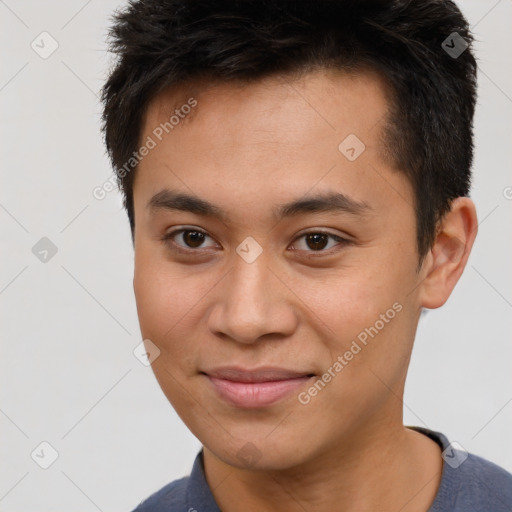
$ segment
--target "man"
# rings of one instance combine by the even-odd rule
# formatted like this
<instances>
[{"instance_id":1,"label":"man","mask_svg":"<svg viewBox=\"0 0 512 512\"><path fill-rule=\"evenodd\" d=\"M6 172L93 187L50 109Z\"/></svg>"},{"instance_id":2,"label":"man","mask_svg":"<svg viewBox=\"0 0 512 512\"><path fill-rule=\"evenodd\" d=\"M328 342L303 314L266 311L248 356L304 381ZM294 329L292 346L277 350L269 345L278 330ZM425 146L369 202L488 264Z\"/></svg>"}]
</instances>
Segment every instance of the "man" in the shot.
<instances>
[{"instance_id":1,"label":"man","mask_svg":"<svg viewBox=\"0 0 512 512\"><path fill-rule=\"evenodd\" d=\"M510 511L512 507L512 476L494 464L459 450L440 433L403 425L401 399L418 320L423 308L438 308L446 302L464 269L478 229L475 208L469 196L476 67L467 22L452 1L241 1L140 0L118 13L112 31L112 50L120 56L103 90L106 143L123 193L135 249L134 287L141 330L156 379L173 407L203 445L189 477L171 483L142 503L136 511L325 511Z\"/></svg>"}]
</instances>

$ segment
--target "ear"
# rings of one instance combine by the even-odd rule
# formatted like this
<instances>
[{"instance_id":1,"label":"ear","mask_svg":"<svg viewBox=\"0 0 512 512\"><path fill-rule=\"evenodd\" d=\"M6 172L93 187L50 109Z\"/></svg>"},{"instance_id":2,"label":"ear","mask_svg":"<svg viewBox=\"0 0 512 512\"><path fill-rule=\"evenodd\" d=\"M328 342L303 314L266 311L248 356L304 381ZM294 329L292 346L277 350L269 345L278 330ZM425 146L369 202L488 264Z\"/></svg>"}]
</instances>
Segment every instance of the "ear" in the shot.
<instances>
[{"instance_id":1,"label":"ear","mask_svg":"<svg viewBox=\"0 0 512 512\"><path fill-rule=\"evenodd\" d=\"M459 197L453 200L450 211L444 216L439 227L436 239L422 266L421 274L423 275L423 280L420 285L419 296L419 302L421 306L430 309L438 308L446 302L459 279L465 267L477 233L478 225L475 206L472 200L466 197Z\"/></svg>"}]
</instances>

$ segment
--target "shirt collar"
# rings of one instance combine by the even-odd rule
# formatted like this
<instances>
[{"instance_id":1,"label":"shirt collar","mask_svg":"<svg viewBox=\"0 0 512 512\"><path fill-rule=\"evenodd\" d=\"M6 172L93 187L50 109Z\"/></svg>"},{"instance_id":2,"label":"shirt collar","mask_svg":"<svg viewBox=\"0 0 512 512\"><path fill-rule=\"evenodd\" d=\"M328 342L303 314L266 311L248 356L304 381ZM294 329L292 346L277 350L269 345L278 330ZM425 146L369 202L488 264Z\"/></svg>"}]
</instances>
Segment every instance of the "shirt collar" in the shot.
<instances>
[{"instance_id":1,"label":"shirt collar","mask_svg":"<svg viewBox=\"0 0 512 512\"><path fill-rule=\"evenodd\" d=\"M221 512L215 500L205 477L203 457L203 448L196 457L193 465L190 476L187 483L186 498L188 508L186 512Z\"/></svg>"}]
</instances>

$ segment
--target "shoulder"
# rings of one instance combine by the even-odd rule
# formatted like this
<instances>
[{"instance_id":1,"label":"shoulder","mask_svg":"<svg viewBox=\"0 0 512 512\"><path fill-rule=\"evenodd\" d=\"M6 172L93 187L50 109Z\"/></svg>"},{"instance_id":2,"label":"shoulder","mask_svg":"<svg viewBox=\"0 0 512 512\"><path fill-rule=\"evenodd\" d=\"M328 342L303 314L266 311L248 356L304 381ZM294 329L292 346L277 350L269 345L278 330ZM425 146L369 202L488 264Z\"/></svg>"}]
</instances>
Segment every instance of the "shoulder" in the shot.
<instances>
[{"instance_id":1,"label":"shoulder","mask_svg":"<svg viewBox=\"0 0 512 512\"><path fill-rule=\"evenodd\" d=\"M186 491L189 477L185 477L174 481L166 485L139 504L132 512L186 512L185 506L186 504Z\"/></svg>"},{"instance_id":2,"label":"shoulder","mask_svg":"<svg viewBox=\"0 0 512 512\"><path fill-rule=\"evenodd\" d=\"M444 434L421 427L410 426L410 428L424 434L436 442L441 447L443 462L443 467L441 481L436 497L428 512L512 512L512 474L495 464L479 456L469 453L457 442L450 442Z\"/></svg>"},{"instance_id":3,"label":"shoulder","mask_svg":"<svg viewBox=\"0 0 512 512\"><path fill-rule=\"evenodd\" d=\"M435 500L428 512L512 512L512 474L495 464L479 456L467 452L456 442L450 443L442 433L423 430L430 437L438 442L442 446L443 470L441 483Z\"/></svg>"},{"instance_id":4,"label":"shoulder","mask_svg":"<svg viewBox=\"0 0 512 512\"><path fill-rule=\"evenodd\" d=\"M444 492L444 498L450 501L454 511L477 512L510 512L512 508L512 474L488 460L473 454L466 454L466 457L457 468L445 463L445 468L443 472L443 480L446 485L442 485L440 493ZM433 512L438 510L434 508Z\"/></svg>"}]
</instances>

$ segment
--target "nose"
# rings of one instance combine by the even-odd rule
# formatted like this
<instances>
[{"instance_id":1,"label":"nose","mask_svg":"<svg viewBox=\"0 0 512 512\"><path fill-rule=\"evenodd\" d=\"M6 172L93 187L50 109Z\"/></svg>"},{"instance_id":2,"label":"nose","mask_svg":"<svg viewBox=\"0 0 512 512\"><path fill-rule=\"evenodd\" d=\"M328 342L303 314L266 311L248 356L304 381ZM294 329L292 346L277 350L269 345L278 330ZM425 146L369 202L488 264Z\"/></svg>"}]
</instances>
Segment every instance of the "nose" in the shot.
<instances>
[{"instance_id":1,"label":"nose","mask_svg":"<svg viewBox=\"0 0 512 512\"><path fill-rule=\"evenodd\" d=\"M208 320L208 325L211 332L219 336L227 337L239 343L248 344L254 343L266 336L285 337L291 336L297 326L297 310L294 306L293 299L294 295L286 285L286 279L279 270L277 265L273 265L263 254L250 264L236 254L231 270L222 282L222 286L218 289L216 299Z\"/></svg>"}]
</instances>

